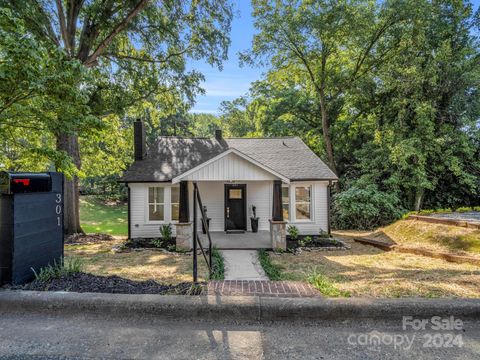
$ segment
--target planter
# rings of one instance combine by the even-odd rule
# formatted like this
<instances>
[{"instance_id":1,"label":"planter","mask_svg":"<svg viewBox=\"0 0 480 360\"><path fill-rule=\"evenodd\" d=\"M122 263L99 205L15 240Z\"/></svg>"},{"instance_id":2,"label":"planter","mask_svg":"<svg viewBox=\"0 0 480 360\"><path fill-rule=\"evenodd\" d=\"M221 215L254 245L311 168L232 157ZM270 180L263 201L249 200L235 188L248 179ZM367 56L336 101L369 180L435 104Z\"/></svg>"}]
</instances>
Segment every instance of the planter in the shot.
<instances>
[{"instance_id":1,"label":"planter","mask_svg":"<svg viewBox=\"0 0 480 360\"><path fill-rule=\"evenodd\" d=\"M259 232L258 231L258 226L259 218L254 218L252 217L250 218L251 222L251 228L253 233Z\"/></svg>"},{"instance_id":2,"label":"planter","mask_svg":"<svg viewBox=\"0 0 480 360\"><path fill-rule=\"evenodd\" d=\"M202 221L202 230L203 234L206 234L206 230ZM210 230L210 222L211 218L207 218L207 224Z\"/></svg>"}]
</instances>

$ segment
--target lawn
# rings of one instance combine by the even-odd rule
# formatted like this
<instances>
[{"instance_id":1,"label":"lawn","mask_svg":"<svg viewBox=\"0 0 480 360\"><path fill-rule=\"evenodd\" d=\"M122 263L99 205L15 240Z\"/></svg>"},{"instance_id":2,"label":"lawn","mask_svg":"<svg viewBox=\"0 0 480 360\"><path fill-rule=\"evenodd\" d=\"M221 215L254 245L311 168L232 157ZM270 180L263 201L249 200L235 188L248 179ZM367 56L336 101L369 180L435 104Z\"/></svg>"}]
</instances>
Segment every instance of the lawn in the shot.
<instances>
[{"instance_id":1,"label":"lawn","mask_svg":"<svg viewBox=\"0 0 480 360\"><path fill-rule=\"evenodd\" d=\"M80 258L84 265L84 272L91 273L97 275L115 275L133 280L147 280L152 279L158 282L168 284L175 284L192 281L192 272L193 264L191 255L179 253L166 253L155 250L149 250L133 251L122 253L113 253L111 250L114 245L120 244L122 240L119 239L95 244L69 245L65 245L65 256ZM199 280L203 281L208 273L203 258L199 257Z\"/></svg>"},{"instance_id":2,"label":"lawn","mask_svg":"<svg viewBox=\"0 0 480 360\"><path fill-rule=\"evenodd\" d=\"M128 212L126 204L115 204L117 203L108 204L102 201L98 197L92 196L82 196L80 199L80 212L81 226L86 233L103 233L115 236L127 236L128 230L127 216Z\"/></svg>"},{"instance_id":3,"label":"lawn","mask_svg":"<svg viewBox=\"0 0 480 360\"><path fill-rule=\"evenodd\" d=\"M388 226L379 229L373 233L359 232L338 232L345 235L367 236L370 238L394 244L402 245L408 247L423 248L428 250L480 257L480 230L476 229L429 223L416 220L400 220Z\"/></svg>"},{"instance_id":4,"label":"lawn","mask_svg":"<svg viewBox=\"0 0 480 360\"><path fill-rule=\"evenodd\" d=\"M324 252L313 251L309 252L305 251L299 255L294 255L289 253L279 254L270 254L270 263L279 270L281 279L304 281L311 283L327 296L354 296L388 298L403 297L480 297L480 267L475 265L450 263L443 260L408 254L393 252L386 252L370 246L362 245L353 241L352 237L346 236L339 236L351 246L351 250Z\"/></svg>"}]
</instances>

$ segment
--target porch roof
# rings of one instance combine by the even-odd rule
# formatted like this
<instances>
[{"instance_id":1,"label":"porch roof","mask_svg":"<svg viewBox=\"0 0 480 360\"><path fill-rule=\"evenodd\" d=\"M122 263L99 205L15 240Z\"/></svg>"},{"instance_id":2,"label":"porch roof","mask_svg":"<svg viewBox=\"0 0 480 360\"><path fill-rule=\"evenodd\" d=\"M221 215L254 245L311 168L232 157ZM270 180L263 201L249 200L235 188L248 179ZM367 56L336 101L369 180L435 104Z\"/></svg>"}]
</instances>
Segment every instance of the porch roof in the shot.
<instances>
[{"instance_id":1,"label":"porch roof","mask_svg":"<svg viewBox=\"0 0 480 360\"><path fill-rule=\"evenodd\" d=\"M299 137L266 138L227 138L219 140L212 138L159 137L154 146L150 147L145 160L136 160L124 174L121 181L126 182L169 182L178 177L232 149L250 159L255 163L269 169L283 178L291 181L312 180L337 180L337 177L322 160L307 147Z\"/></svg>"}]
</instances>

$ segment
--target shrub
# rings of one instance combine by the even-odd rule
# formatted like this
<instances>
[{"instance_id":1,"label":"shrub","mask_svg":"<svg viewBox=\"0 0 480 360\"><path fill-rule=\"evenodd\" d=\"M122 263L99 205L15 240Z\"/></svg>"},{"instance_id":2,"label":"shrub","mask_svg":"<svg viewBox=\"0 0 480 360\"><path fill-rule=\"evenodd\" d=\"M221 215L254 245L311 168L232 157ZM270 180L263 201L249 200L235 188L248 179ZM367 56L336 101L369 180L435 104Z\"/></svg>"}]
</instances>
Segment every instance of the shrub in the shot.
<instances>
[{"instance_id":1,"label":"shrub","mask_svg":"<svg viewBox=\"0 0 480 360\"><path fill-rule=\"evenodd\" d=\"M307 246L312 243L313 240L311 236L306 236L303 240L299 240L299 242L298 242L300 247L304 247Z\"/></svg>"},{"instance_id":2,"label":"shrub","mask_svg":"<svg viewBox=\"0 0 480 360\"><path fill-rule=\"evenodd\" d=\"M46 282L52 280L50 279L59 278L64 276L68 276L72 274L82 272L84 264L80 258L72 257L68 257L58 262L54 260L53 265L49 264L49 265L40 269L38 273L32 268L33 273L34 271L35 278L37 281Z\"/></svg>"},{"instance_id":3,"label":"shrub","mask_svg":"<svg viewBox=\"0 0 480 360\"><path fill-rule=\"evenodd\" d=\"M172 228L171 224L165 224L167 225L162 225L160 228L160 233L163 240L163 241L168 242L171 240L172 236Z\"/></svg>"},{"instance_id":4,"label":"shrub","mask_svg":"<svg viewBox=\"0 0 480 360\"><path fill-rule=\"evenodd\" d=\"M319 237L324 238L330 238L330 234L326 231L325 231L321 228L320 227L319 233Z\"/></svg>"},{"instance_id":5,"label":"shrub","mask_svg":"<svg viewBox=\"0 0 480 360\"><path fill-rule=\"evenodd\" d=\"M151 239L153 240L151 241L154 246L158 248L162 248L163 246L163 242L164 242L162 238L153 238L155 239Z\"/></svg>"},{"instance_id":6,"label":"shrub","mask_svg":"<svg viewBox=\"0 0 480 360\"><path fill-rule=\"evenodd\" d=\"M297 227L293 225L289 225L287 228L287 232L292 240L296 240L298 239L299 231Z\"/></svg>"},{"instance_id":7,"label":"shrub","mask_svg":"<svg viewBox=\"0 0 480 360\"><path fill-rule=\"evenodd\" d=\"M340 229L357 229L368 230L385 225L401 217L405 211L400 205L400 201L395 194L379 191L375 185L369 185L365 186L353 186L347 190L333 196L332 221L335 228Z\"/></svg>"}]
</instances>

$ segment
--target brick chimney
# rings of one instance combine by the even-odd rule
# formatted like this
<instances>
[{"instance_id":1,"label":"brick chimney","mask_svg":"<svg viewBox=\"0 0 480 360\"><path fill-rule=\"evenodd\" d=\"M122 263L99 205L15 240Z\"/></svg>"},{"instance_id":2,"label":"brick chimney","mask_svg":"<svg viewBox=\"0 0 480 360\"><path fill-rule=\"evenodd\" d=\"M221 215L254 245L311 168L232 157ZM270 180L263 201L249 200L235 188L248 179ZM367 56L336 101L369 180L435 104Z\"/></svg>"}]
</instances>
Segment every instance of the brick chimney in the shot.
<instances>
[{"instance_id":1,"label":"brick chimney","mask_svg":"<svg viewBox=\"0 0 480 360\"><path fill-rule=\"evenodd\" d=\"M136 161L145 159L146 153L147 153L146 146L146 139L145 128L142 120L138 119L134 122L134 158Z\"/></svg>"},{"instance_id":2,"label":"brick chimney","mask_svg":"<svg viewBox=\"0 0 480 360\"><path fill-rule=\"evenodd\" d=\"M216 129L215 132L215 138L218 142L219 141L223 140L222 130L220 129Z\"/></svg>"}]
</instances>

